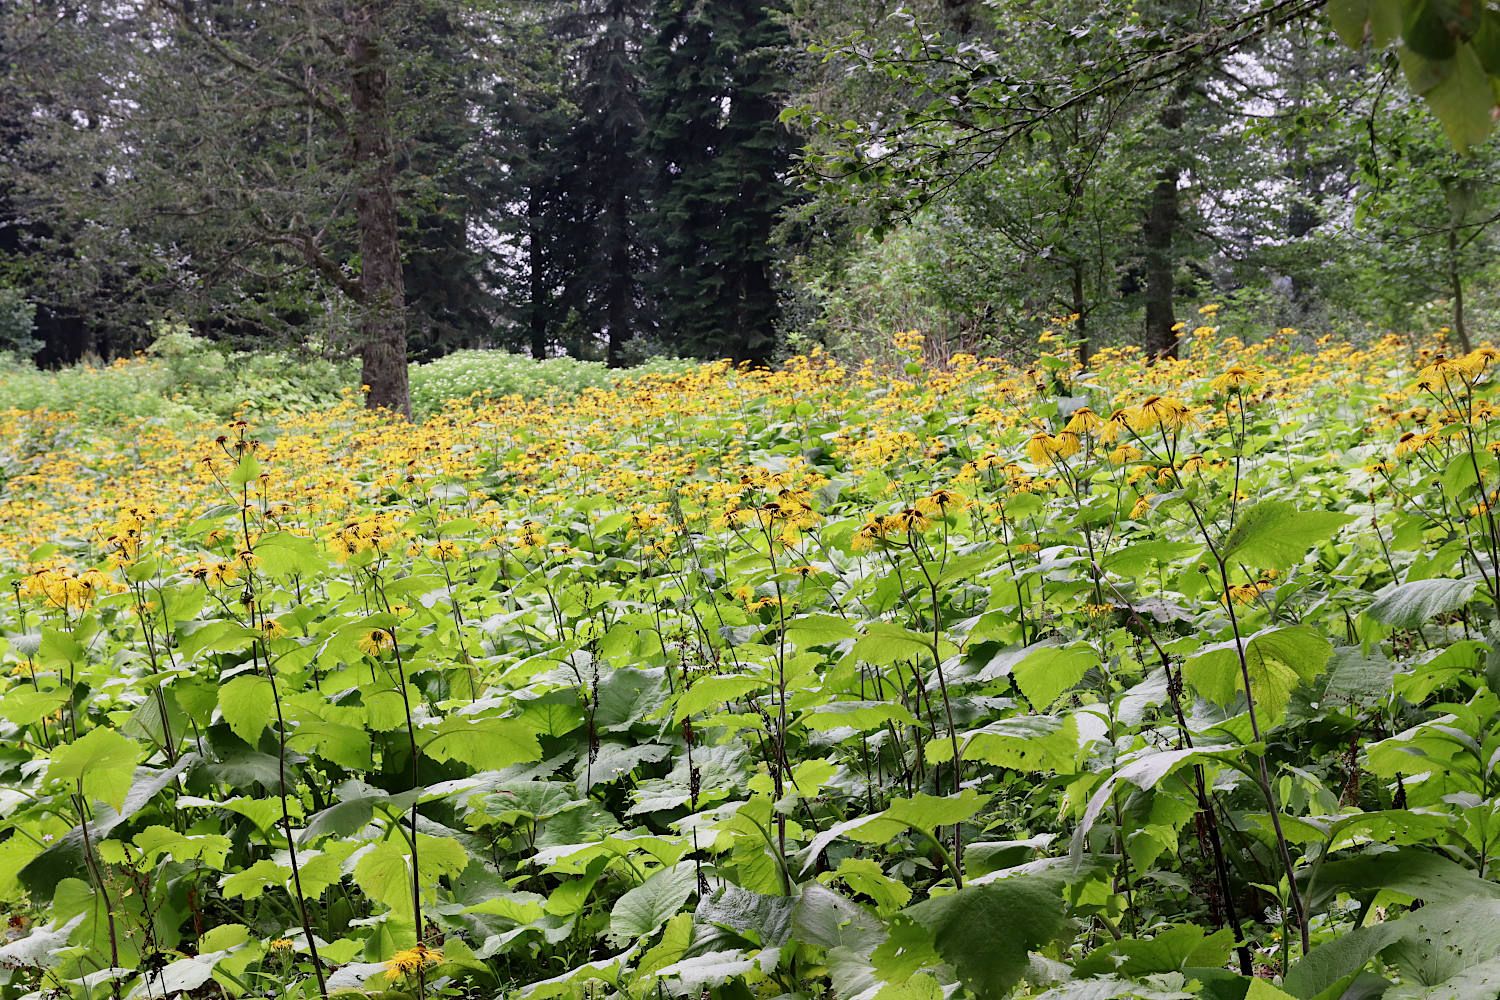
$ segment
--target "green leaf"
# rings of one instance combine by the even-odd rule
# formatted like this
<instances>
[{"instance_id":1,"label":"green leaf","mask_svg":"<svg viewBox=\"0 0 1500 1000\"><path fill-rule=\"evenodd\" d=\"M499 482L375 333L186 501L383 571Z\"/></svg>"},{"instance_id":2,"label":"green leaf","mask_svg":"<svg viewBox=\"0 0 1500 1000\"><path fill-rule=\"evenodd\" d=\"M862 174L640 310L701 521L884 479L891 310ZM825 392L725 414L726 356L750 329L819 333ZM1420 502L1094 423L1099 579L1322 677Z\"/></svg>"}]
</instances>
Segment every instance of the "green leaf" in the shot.
<instances>
[{"instance_id":1,"label":"green leaf","mask_svg":"<svg viewBox=\"0 0 1500 1000\"><path fill-rule=\"evenodd\" d=\"M1297 1000L1295 998L1264 979L1256 978L1251 980L1249 987L1244 996L1244 1000Z\"/></svg>"},{"instance_id":2,"label":"green leaf","mask_svg":"<svg viewBox=\"0 0 1500 1000\"><path fill-rule=\"evenodd\" d=\"M199 624L190 632L186 632L179 640L178 649L182 656L190 660L195 659L206 652L238 651L248 648L259 632L233 621L214 621ZM183 623L180 627L185 631L188 623Z\"/></svg>"},{"instance_id":3,"label":"green leaf","mask_svg":"<svg viewBox=\"0 0 1500 1000\"><path fill-rule=\"evenodd\" d=\"M856 659L878 666L884 666L907 660L925 658L929 663L932 655L931 637L889 622L874 622L854 644L851 655Z\"/></svg>"},{"instance_id":4,"label":"green leaf","mask_svg":"<svg viewBox=\"0 0 1500 1000\"><path fill-rule=\"evenodd\" d=\"M0 702L0 716L19 726L32 725L49 716L69 700L68 690L61 688L34 690L28 686L5 691Z\"/></svg>"},{"instance_id":5,"label":"green leaf","mask_svg":"<svg viewBox=\"0 0 1500 1000\"><path fill-rule=\"evenodd\" d=\"M249 866L226 876L221 880L220 887L225 897L250 899L258 896L268 888L283 888L291 874L290 868L279 865L271 859L262 859Z\"/></svg>"},{"instance_id":6,"label":"green leaf","mask_svg":"<svg viewBox=\"0 0 1500 1000\"><path fill-rule=\"evenodd\" d=\"M1458 45L1450 57L1433 59L1430 54L1418 54L1412 47L1401 52L1401 62L1412 88L1422 97L1442 124L1450 142L1458 152L1464 153L1487 139L1493 127L1491 112L1495 105L1495 96L1489 76L1472 46L1465 43Z\"/></svg>"},{"instance_id":7,"label":"green leaf","mask_svg":"<svg viewBox=\"0 0 1500 1000\"><path fill-rule=\"evenodd\" d=\"M1241 513L1235 526L1220 548L1221 557L1231 566L1239 564L1260 569L1282 569L1302 561L1310 547L1330 536L1336 529L1354 519L1351 515L1318 510L1304 512L1288 501L1265 501Z\"/></svg>"},{"instance_id":8,"label":"green leaf","mask_svg":"<svg viewBox=\"0 0 1500 1000\"><path fill-rule=\"evenodd\" d=\"M728 674L698 678L676 698L673 718L680 721L707 709L736 699L748 693L767 686L769 682L763 678L747 675Z\"/></svg>"},{"instance_id":9,"label":"green leaf","mask_svg":"<svg viewBox=\"0 0 1500 1000\"><path fill-rule=\"evenodd\" d=\"M275 718L275 705L271 683L268 679L257 674L241 674L221 686L218 697L218 705L220 712L232 731L253 748L258 742L261 734Z\"/></svg>"},{"instance_id":10,"label":"green leaf","mask_svg":"<svg viewBox=\"0 0 1500 1000\"><path fill-rule=\"evenodd\" d=\"M697 890L697 877L694 864L684 862L656 872L641 885L630 890L618 899L611 913L607 939L612 946L621 947L634 940L647 937L654 933L671 917L683 909L688 899Z\"/></svg>"},{"instance_id":11,"label":"green leaf","mask_svg":"<svg viewBox=\"0 0 1500 1000\"><path fill-rule=\"evenodd\" d=\"M154 825L145 828L133 838L133 842L141 851L148 864L164 853L170 855L174 861L183 862L202 859L213 868L222 868L231 844L229 837L217 834L185 835L164 826Z\"/></svg>"},{"instance_id":12,"label":"green leaf","mask_svg":"<svg viewBox=\"0 0 1500 1000\"><path fill-rule=\"evenodd\" d=\"M309 819L301 836L301 842L309 843L321 836L347 837L357 833L373 820L376 806L383 807L386 811L397 814L405 812L420 797L421 789L413 789L400 793L392 794L357 780L347 780L334 789L338 801L312 815Z\"/></svg>"},{"instance_id":13,"label":"green leaf","mask_svg":"<svg viewBox=\"0 0 1500 1000\"><path fill-rule=\"evenodd\" d=\"M938 954L955 968L962 983L981 1000L1001 1000L1027 971L1029 951L1041 948L1059 936L1066 927L1066 911L1059 878L1051 876L1019 876L965 889L911 906L901 912L928 933ZM990 929L1004 929L1002 933L986 933Z\"/></svg>"},{"instance_id":14,"label":"green leaf","mask_svg":"<svg viewBox=\"0 0 1500 1000\"><path fill-rule=\"evenodd\" d=\"M887 875L873 859L849 857L843 859L835 871L821 876L820 879L841 881L852 891L864 894L874 900L880 913L889 913L910 903L912 891L905 883Z\"/></svg>"},{"instance_id":15,"label":"green leaf","mask_svg":"<svg viewBox=\"0 0 1500 1000\"><path fill-rule=\"evenodd\" d=\"M1458 580L1428 579L1411 581L1389 588L1366 610L1366 614L1382 624L1400 628L1415 629L1434 616L1459 610L1470 600L1478 582L1472 579Z\"/></svg>"},{"instance_id":16,"label":"green leaf","mask_svg":"<svg viewBox=\"0 0 1500 1000\"><path fill-rule=\"evenodd\" d=\"M403 924L410 925L414 922L411 881L408 850L400 840L394 838L378 842L357 861L353 873L355 881L369 897L391 909Z\"/></svg>"},{"instance_id":17,"label":"green leaf","mask_svg":"<svg viewBox=\"0 0 1500 1000\"><path fill-rule=\"evenodd\" d=\"M514 824L520 821L545 819L586 804L588 800L575 798L568 786L543 781L519 781L497 784L495 793L484 797L484 812L505 824Z\"/></svg>"},{"instance_id":18,"label":"green leaf","mask_svg":"<svg viewBox=\"0 0 1500 1000\"><path fill-rule=\"evenodd\" d=\"M856 637L858 634L852 622L838 616L819 614L796 617L786 623L786 639L803 650L815 646L832 645L843 640Z\"/></svg>"},{"instance_id":19,"label":"green leaf","mask_svg":"<svg viewBox=\"0 0 1500 1000\"><path fill-rule=\"evenodd\" d=\"M930 834L938 827L963 822L973 817L990 798L972 789L965 789L955 796L936 796L919 793L910 798L893 800L888 809L873 815L859 816L831 826L817 834L802 853L804 871L813 866L826 847L841 836L867 843L884 844L904 831L911 829Z\"/></svg>"},{"instance_id":20,"label":"green leaf","mask_svg":"<svg viewBox=\"0 0 1500 1000\"><path fill-rule=\"evenodd\" d=\"M83 795L88 799L106 802L118 812L123 809L139 753L139 746L133 741L108 727L97 727L76 741L54 750L47 769L47 779L67 783L70 787L81 781Z\"/></svg>"},{"instance_id":21,"label":"green leaf","mask_svg":"<svg viewBox=\"0 0 1500 1000\"><path fill-rule=\"evenodd\" d=\"M851 838L873 843L884 843L907 827L931 833L939 827L952 825L971 819L990 799L973 789L963 789L958 795L936 796L919 793L909 798L893 799L888 808L881 813L866 818L864 824L850 833Z\"/></svg>"},{"instance_id":22,"label":"green leaf","mask_svg":"<svg viewBox=\"0 0 1500 1000\"><path fill-rule=\"evenodd\" d=\"M64 670L71 665L84 663L87 657L85 649L72 635L67 632L43 626L40 644L35 655L36 664L55 670Z\"/></svg>"},{"instance_id":23,"label":"green leaf","mask_svg":"<svg viewBox=\"0 0 1500 1000\"><path fill-rule=\"evenodd\" d=\"M228 477L228 484L235 486L242 486L252 483L260 474L262 468L251 452L246 451L235 469Z\"/></svg>"},{"instance_id":24,"label":"green leaf","mask_svg":"<svg viewBox=\"0 0 1500 1000\"><path fill-rule=\"evenodd\" d=\"M825 731L847 727L863 732L878 728L888 723L907 725L915 721L910 711L899 703L879 701L844 701L827 703L816 707L805 717L806 726L813 731Z\"/></svg>"},{"instance_id":25,"label":"green leaf","mask_svg":"<svg viewBox=\"0 0 1500 1000\"><path fill-rule=\"evenodd\" d=\"M1470 899L1500 899L1500 885L1480 878L1475 872L1444 857L1416 847L1405 847L1392 850L1376 850L1353 857L1325 863L1317 868L1313 883L1319 899L1340 892L1346 892L1358 898L1388 893L1432 903L1458 903Z\"/></svg>"},{"instance_id":26,"label":"green leaf","mask_svg":"<svg viewBox=\"0 0 1500 1000\"><path fill-rule=\"evenodd\" d=\"M1265 629L1244 640L1245 659L1258 712L1264 716L1263 725L1268 728L1281 718L1296 687L1317 677L1332 655L1333 649L1329 641L1308 625ZM1203 697L1219 705L1230 706L1245 688L1235 639L1203 647L1185 660L1182 670L1184 679Z\"/></svg>"},{"instance_id":27,"label":"green leaf","mask_svg":"<svg viewBox=\"0 0 1500 1000\"><path fill-rule=\"evenodd\" d=\"M1470 900L1460 903L1427 905L1396 920L1364 926L1313 949L1305 958L1288 969L1283 985L1292 996L1309 1000L1322 997L1342 981L1354 977L1377 954L1398 969L1403 986L1399 994L1388 992L1384 996L1409 998L1423 995L1421 988L1437 987L1476 968L1487 975L1486 966L1500 954L1500 938L1493 930L1500 925L1500 899ZM1440 998L1488 997L1494 994L1493 983L1487 992L1447 992L1435 990L1428 996L1433 1000Z\"/></svg>"},{"instance_id":28,"label":"green leaf","mask_svg":"<svg viewBox=\"0 0 1500 1000\"><path fill-rule=\"evenodd\" d=\"M1030 772L1070 771L1079 750L1078 724L1073 716L1034 715L1005 718L960 735L960 753L964 759L981 761L995 766ZM935 738L927 743L925 756L930 763L945 763L953 758L950 740Z\"/></svg>"},{"instance_id":29,"label":"green leaf","mask_svg":"<svg viewBox=\"0 0 1500 1000\"><path fill-rule=\"evenodd\" d=\"M1044 711L1064 692L1076 685L1088 669L1099 664L1098 655L1085 642L1067 645L1051 644L1031 647L1032 652L1011 668L1011 674L1022 693L1035 710Z\"/></svg>"},{"instance_id":30,"label":"green leaf","mask_svg":"<svg viewBox=\"0 0 1500 1000\"><path fill-rule=\"evenodd\" d=\"M1363 43L1369 18L1369 0L1330 0L1327 7L1328 17L1334 29L1347 46L1357 49Z\"/></svg>"},{"instance_id":31,"label":"green leaf","mask_svg":"<svg viewBox=\"0 0 1500 1000\"><path fill-rule=\"evenodd\" d=\"M317 540L283 531L267 534L256 541L255 554L259 560L258 571L273 577L283 577L295 574L308 575L326 567L327 562Z\"/></svg>"},{"instance_id":32,"label":"green leaf","mask_svg":"<svg viewBox=\"0 0 1500 1000\"><path fill-rule=\"evenodd\" d=\"M451 715L442 720L433 730L422 730L433 734L421 748L427 756L438 761L458 760L478 770L497 770L519 764L542 760L542 751L533 730L521 720L509 718L485 718L473 720L463 716Z\"/></svg>"}]
</instances>

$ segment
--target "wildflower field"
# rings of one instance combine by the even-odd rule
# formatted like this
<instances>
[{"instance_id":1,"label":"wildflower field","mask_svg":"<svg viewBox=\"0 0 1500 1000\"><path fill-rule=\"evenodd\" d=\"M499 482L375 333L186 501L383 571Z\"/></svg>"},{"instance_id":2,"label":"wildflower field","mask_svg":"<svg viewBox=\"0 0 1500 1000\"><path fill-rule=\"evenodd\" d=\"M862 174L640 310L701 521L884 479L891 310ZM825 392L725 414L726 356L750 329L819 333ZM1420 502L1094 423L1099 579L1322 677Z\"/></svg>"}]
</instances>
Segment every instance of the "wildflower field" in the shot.
<instances>
[{"instance_id":1,"label":"wildflower field","mask_svg":"<svg viewBox=\"0 0 1500 1000\"><path fill-rule=\"evenodd\" d=\"M348 405L311 415L183 430L145 424L85 429L66 413L0 413L0 899L11 916L0 950L0 997L311 997L351 990L412 996L912 1000L958 997L1477 998L1500 994L1500 631L1500 536L1491 507L1500 474L1493 350L1454 357L1395 341L1298 349L1288 334L1249 347L1202 329L1186 359L1147 366L1138 354L1106 352L1081 373L1061 351L1022 369L964 356L930 370L908 336L904 369L848 369L815 354L768 373L711 365L545 402L454 403L419 425L382 422Z\"/></svg>"}]
</instances>

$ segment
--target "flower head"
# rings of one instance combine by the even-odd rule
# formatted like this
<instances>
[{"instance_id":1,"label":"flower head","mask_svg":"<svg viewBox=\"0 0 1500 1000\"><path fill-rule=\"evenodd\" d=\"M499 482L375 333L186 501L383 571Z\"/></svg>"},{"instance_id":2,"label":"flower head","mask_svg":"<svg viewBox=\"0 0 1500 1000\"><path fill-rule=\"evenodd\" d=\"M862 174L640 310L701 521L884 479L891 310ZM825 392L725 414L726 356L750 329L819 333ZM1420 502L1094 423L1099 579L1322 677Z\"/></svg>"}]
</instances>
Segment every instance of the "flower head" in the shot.
<instances>
[{"instance_id":1,"label":"flower head","mask_svg":"<svg viewBox=\"0 0 1500 1000\"><path fill-rule=\"evenodd\" d=\"M1266 372L1257 368L1235 365L1228 368L1210 382L1211 389L1218 393L1238 392L1258 386L1267 380Z\"/></svg>"},{"instance_id":2,"label":"flower head","mask_svg":"<svg viewBox=\"0 0 1500 1000\"><path fill-rule=\"evenodd\" d=\"M436 965L442 961L441 951L427 948L424 944L418 943L412 948L397 952L385 963L387 981L392 981L419 972Z\"/></svg>"}]
</instances>

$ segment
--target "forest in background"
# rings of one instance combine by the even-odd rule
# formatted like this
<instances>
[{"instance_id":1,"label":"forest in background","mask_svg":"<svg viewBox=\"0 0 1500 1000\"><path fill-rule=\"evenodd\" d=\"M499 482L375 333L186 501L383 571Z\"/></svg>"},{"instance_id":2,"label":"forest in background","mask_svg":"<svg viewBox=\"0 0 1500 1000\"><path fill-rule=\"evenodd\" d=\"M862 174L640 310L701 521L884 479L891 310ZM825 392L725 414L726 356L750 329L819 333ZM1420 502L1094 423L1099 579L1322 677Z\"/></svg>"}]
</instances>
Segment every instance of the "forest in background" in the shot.
<instances>
[{"instance_id":1,"label":"forest in background","mask_svg":"<svg viewBox=\"0 0 1500 1000\"><path fill-rule=\"evenodd\" d=\"M960 350L1003 355L1061 322L1085 347L1133 342L1165 355L1204 303L1230 302L1246 336L1288 328L1323 333L1450 331L1461 346L1490 313L1499 188L1490 125L1495 16L1449 1L1109 2L586 0L581 3L408 0L249 2L242 0L10 4L0 23L0 344L45 366L131 355L173 320L236 350L291 348L329 360L361 357L373 404L408 408L405 364L476 346L626 365L659 355L767 362L818 343L853 358L879 351L893 329L921 328L936 359Z\"/></svg>"},{"instance_id":2,"label":"forest in background","mask_svg":"<svg viewBox=\"0 0 1500 1000\"><path fill-rule=\"evenodd\" d=\"M1494 123L1500 86L1500 0L1285 0L1224 4L693 2L551 4L421 0L29 0L0 10L0 597L0 1000L1495 1000L1500 986L1500 354L1491 333Z\"/></svg>"}]
</instances>

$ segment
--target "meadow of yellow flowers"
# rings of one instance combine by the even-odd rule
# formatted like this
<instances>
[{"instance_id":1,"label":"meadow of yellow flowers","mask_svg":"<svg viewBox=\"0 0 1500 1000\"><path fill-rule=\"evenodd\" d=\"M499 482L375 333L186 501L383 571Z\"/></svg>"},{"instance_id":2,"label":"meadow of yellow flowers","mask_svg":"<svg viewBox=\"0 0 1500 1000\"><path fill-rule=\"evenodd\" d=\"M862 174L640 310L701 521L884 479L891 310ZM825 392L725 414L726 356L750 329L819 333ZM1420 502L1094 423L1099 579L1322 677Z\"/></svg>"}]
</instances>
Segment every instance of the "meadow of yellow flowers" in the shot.
<instances>
[{"instance_id":1,"label":"meadow of yellow flowers","mask_svg":"<svg viewBox=\"0 0 1500 1000\"><path fill-rule=\"evenodd\" d=\"M905 368L849 367L816 353L767 372L716 364L551 401L455 401L423 424L393 423L355 407L211 428L140 422L99 430L61 413L0 411L0 899L12 915L0 953L0 997L323 996L339 992L529 997L822 996L857 998L1494 996L1500 962L1500 887L1490 878L1500 839L1500 544L1492 349L1452 357L1439 342L1309 343L1292 330L1246 345L1204 326L1184 340L1184 359L1151 364L1134 351L1101 351L1082 372L1059 338L1029 367L962 355L928 367L915 334L900 337Z\"/></svg>"}]
</instances>

